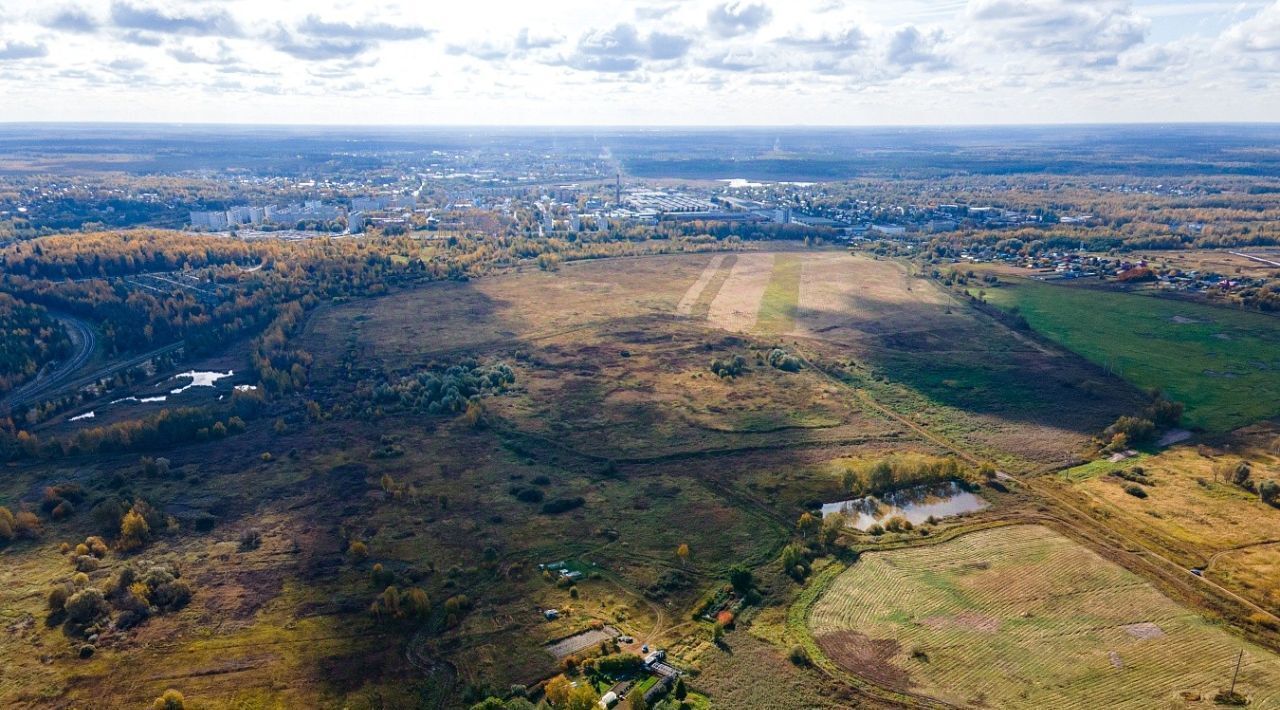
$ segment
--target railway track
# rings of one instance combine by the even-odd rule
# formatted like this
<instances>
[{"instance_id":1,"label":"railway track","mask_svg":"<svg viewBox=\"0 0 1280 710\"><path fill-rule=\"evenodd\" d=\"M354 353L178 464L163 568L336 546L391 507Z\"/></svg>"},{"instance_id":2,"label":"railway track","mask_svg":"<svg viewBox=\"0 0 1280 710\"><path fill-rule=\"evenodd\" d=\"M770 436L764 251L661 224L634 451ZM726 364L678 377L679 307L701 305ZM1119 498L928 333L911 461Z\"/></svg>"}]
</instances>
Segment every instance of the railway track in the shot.
<instances>
[{"instance_id":1,"label":"railway track","mask_svg":"<svg viewBox=\"0 0 1280 710\"><path fill-rule=\"evenodd\" d=\"M48 372L42 372L33 380L12 391L4 398L0 400L0 411L23 405L39 398L47 392L57 387L69 377L85 366L96 349L97 339L94 330L87 322L66 314L52 314L54 318L63 324L77 350L71 357Z\"/></svg>"}]
</instances>

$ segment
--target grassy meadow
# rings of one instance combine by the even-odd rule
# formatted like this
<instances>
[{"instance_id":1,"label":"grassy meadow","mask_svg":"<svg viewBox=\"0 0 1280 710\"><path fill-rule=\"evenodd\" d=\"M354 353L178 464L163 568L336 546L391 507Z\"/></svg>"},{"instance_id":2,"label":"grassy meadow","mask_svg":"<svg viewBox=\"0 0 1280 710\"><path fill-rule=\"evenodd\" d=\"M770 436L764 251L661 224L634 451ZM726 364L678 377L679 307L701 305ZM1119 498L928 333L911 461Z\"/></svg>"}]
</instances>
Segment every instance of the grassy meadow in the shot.
<instances>
[{"instance_id":1,"label":"grassy meadow","mask_svg":"<svg viewBox=\"0 0 1280 710\"><path fill-rule=\"evenodd\" d=\"M1017 307L1034 330L1144 389L1159 388L1186 405L1185 423L1219 433L1280 414L1280 320L1265 315L1170 299L1019 280L1007 286L987 290L987 301L1004 308Z\"/></svg>"},{"instance_id":2,"label":"grassy meadow","mask_svg":"<svg viewBox=\"0 0 1280 710\"><path fill-rule=\"evenodd\" d=\"M1109 524L1129 531L1156 545L1162 553L1188 567L1202 567L1206 577L1226 586L1268 609L1280 609L1280 577L1276 577L1276 556L1280 549L1280 509L1263 502L1256 491L1248 490L1223 478L1215 469L1220 465L1248 461L1255 486L1266 480L1280 480L1280 428L1270 424L1260 424L1235 432L1214 446L1182 445L1115 463L1098 461L1062 471L1057 478L1067 491L1081 498ZM1117 474L1140 467L1147 483L1140 486L1147 497L1140 498L1125 491L1133 483Z\"/></svg>"},{"instance_id":3,"label":"grassy meadow","mask_svg":"<svg viewBox=\"0 0 1280 710\"><path fill-rule=\"evenodd\" d=\"M979 531L936 545L867 554L838 577L810 609L807 625L823 654L842 668L889 688L961 706L1087 708L1196 707L1228 683L1239 649L1246 649L1238 689L1251 697L1254 708L1280 705L1280 656L1242 641L1162 596L1146 581L1044 527L1021 525Z\"/></svg>"}]
</instances>

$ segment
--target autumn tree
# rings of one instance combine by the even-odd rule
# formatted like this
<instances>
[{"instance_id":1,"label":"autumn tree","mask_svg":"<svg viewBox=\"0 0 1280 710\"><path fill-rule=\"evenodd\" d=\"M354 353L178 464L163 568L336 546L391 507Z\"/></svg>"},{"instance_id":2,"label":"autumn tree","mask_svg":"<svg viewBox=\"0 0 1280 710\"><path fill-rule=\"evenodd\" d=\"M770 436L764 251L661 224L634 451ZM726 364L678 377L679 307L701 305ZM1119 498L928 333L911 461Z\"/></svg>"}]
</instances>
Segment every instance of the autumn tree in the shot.
<instances>
[{"instance_id":1,"label":"autumn tree","mask_svg":"<svg viewBox=\"0 0 1280 710\"><path fill-rule=\"evenodd\" d=\"M142 547L150 540L151 534L150 526L145 518L135 507L129 510L121 520L120 529L120 538L119 543L122 550L129 551Z\"/></svg>"},{"instance_id":2,"label":"autumn tree","mask_svg":"<svg viewBox=\"0 0 1280 710\"><path fill-rule=\"evenodd\" d=\"M565 675L561 674L556 676L547 682L544 688L544 692L547 702L555 707L564 707L566 704L573 688L571 683Z\"/></svg>"},{"instance_id":3,"label":"autumn tree","mask_svg":"<svg viewBox=\"0 0 1280 710\"><path fill-rule=\"evenodd\" d=\"M802 538L806 539L818 530L821 524L820 520L807 511L799 516L796 527Z\"/></svg>"},{"instance_id":4,"label":"autumn tree","mask_svg":"<svg viewBox=\"0 0 1280 710\"><path fill-rule=\"evenodd\" d=\"M847 519L841 512L833 512L823 517L822 522L821 539L823 544L829 546L835 543L839 535L847 525Z\"/></svg>"}]
</instances>

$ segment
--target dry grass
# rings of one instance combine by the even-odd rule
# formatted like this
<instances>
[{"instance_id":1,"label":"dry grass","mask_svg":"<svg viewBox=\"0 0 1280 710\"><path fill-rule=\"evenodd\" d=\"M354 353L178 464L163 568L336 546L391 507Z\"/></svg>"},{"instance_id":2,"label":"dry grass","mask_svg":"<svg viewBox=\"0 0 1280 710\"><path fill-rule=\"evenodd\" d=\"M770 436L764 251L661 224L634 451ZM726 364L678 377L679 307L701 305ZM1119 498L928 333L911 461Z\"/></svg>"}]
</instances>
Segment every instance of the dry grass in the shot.
<instances>
[{"instance_id":1,"label":"dry grass","mask_svg":"<svg viewBox=\"0 0 1280 710\"><path fill-rule=\"evenodd\" d=\"M713 326L733 332L749 332L755 327L762 299L772 277L776 254L768 253L745 253L739 255L728 279L722 286L709 308L708 321Z\"/></svg>"},{"instance_id":2,"label":"dry grass","mask_svg":"<svg viewBox=\"0 0 1280 710\"><path fill-rule=\"evenodd\" d=\"M1228 678L1241 645L1246 649L1240 686L1259 708L1280 705L1280 656L1243 642L1162 596L1144 580L1053 532L1037 526L1014 526L972 533L952 541L928 547L867 554L834 582L812 609L808 624L818 643L837 662L858 660L846 670L861 676L881 679L885 684L957 704L1003 707L1110 708L1167 707L1187 691L1210 697Z\"/></svg>"},{"instance_id":3,"label":"dry grass","mask_svg":"<svg viewBox=\"0 0 1280 710\"><path fill-rule=\"evenodd\" d=\"M718 273L727 255L718 254L712 256L700 276L691 286L677 305L676 312L681 315L691 315L695 304L700 300L704 291Z\"/></svg>"}]
</instances>

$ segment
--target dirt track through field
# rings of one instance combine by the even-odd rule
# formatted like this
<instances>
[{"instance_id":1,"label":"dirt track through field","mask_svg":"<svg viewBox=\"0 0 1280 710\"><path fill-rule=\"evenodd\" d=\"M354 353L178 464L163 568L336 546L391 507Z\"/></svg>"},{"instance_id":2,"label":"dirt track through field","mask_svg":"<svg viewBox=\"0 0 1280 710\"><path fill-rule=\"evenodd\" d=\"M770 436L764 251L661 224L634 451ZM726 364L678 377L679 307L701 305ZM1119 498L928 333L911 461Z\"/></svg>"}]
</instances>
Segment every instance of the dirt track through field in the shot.
<instances>
[{"instance_id":1,"label":"dirt track through field","mask_svg":"<svg viewBox=\"0 0 1280 710\"><path fill-rule=\"evenodd\" d=\"M755 326L762 298L772 276L775 258L772 253L760 254L739 254L727 281L723 284L709 308L708 320L711 325L734 332L748 332Z\"/></svg>"},{"instance_id":2,"label":"dirt track through field","mask_svg":"<svg viewBox=\"0 0 1280 710\"><path fill-rule=\"evenodd\" d=\"M724 254L717 254L712 257L697 280L691 285L677 306L677 313L681 315L690 315L695 304L699 299L707 286L712 280L721 266L725 258Z\"/></svg>"}]
</instances>

